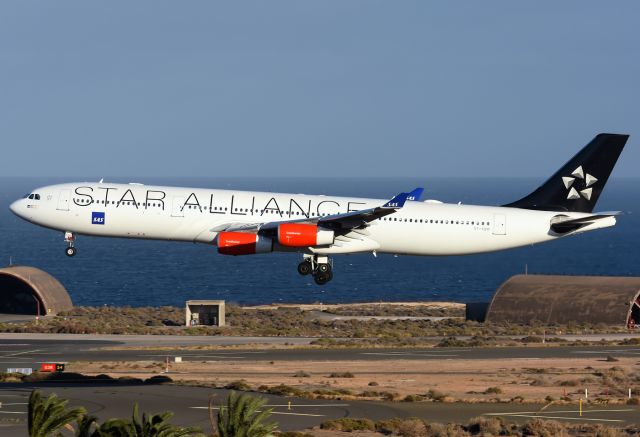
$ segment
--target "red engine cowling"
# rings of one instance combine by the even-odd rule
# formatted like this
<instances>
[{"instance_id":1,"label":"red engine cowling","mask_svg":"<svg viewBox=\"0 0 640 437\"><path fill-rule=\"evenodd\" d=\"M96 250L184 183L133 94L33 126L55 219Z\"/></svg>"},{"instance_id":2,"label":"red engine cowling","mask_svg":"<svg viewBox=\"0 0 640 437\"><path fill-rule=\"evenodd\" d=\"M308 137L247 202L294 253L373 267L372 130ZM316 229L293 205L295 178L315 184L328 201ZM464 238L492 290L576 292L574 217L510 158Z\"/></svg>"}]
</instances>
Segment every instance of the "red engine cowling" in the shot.
<instances>
[{"instance_id":1,"label":"red engine cowling","mask_svg":"<svg viewBox=\"0 0 640 437\"><path fill-rule=\"evenodd\" d=\"M238 232L222 232L218 234L217 239L218 253L226 255L246 255L271 252L273 249L272 240L269 238L264 238L255 234Z\"/></svg>"},{"instance_id":2,"label":"red engine cowling","mask_svg":"<svg viewBox=\"0 0 640 437\"><path fill-rule=\"evenodd\" d=\"M311 224L291 223L285 223L278 226L278 241L282 246L297 247L302 247L322 245L328 245L334 243L334 233L333 231L320 228L316 225Z\"/></svg>"}]
</instances>

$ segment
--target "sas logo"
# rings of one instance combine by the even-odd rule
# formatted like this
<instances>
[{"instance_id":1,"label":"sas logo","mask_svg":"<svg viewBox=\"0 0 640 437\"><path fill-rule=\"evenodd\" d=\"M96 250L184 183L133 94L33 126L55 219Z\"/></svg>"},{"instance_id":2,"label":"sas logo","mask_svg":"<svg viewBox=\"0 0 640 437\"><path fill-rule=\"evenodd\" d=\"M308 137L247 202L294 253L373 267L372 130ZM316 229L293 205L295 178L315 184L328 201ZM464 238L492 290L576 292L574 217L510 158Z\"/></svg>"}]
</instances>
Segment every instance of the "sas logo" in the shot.
<instances>
[{"instance_id":1,"label":"sas logo","mask_svg":"<svg viewBox=\"0 0 640 437\"><path fill-rule=\"evenodd\" d=\"M92 224L100 225L104 225L105 223L105 213L103 212L92 212Z\"/></svg>"}]
</instances>

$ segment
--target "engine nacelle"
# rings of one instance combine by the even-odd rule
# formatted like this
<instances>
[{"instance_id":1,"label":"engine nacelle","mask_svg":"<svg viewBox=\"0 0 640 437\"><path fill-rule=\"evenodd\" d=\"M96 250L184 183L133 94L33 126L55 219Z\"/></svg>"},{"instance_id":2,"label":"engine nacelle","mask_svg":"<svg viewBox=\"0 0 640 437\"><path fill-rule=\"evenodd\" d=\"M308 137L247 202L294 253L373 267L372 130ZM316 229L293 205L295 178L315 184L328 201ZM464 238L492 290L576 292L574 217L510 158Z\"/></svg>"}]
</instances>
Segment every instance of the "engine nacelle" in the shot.
<instances>
[{"instance_id":1,"label":"engine nacelle","mask_svg":"<svg viewBox=\"0 0 640 437\"><path fill-rule=\"evenodd\" d=\"M322 245L331 245L334 241L334 231L320 228L316 225L311 224L291 223L285 223L278 226L278 241L282 246L297 247L302 247Z\"/></svg>"},{"instance_id":2,"label":"engine nacelle","mask_svg":"<svg viewBox=\"0 0 640 437\"><path fill-rule=\"evenodd\" d=\"M272 239L261 237L255 234L239 232L220 232L217 237L218 253L226 255L246 255L271 252L273 249L273 244Z\"/></svg>"}]
</instances>

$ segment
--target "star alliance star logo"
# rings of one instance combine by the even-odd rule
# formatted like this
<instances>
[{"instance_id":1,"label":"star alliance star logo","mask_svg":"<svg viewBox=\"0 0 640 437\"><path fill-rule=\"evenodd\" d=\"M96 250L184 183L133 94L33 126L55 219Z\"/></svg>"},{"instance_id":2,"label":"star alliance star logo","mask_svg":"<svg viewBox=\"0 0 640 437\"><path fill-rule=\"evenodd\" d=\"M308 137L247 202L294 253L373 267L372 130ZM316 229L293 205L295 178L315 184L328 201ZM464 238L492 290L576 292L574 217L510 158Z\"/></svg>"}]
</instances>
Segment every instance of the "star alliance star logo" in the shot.
<instances>
[{"instance_id":1,"label":"star alliance star logo","mask_svg":"<svg viewBox=\"0 0 640 437\"><path fill-rule=\"evenodd\" d=\"M592 195L592 186L599 180L590 174L584 172L584 171L581 165L571 173L571 177L562 177L563 182L565 187L568 191L567 199L573 200L578 199L582 196L587 200L590 200Z\"/></svg>"}]
</instances>

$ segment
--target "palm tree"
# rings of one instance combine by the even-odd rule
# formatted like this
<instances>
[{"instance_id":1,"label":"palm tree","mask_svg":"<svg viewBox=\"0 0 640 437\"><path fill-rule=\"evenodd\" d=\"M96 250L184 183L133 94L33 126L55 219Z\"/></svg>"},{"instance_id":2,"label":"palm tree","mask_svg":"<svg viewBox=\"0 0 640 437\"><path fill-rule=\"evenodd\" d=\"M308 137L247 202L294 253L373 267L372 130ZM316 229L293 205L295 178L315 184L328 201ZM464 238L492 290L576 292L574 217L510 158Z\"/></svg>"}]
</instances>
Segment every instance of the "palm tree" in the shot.
<instances>
[{"instance_id":1,"label":"palm tree","mask_svg":"<svg viewBox=\"0 0 640 437\"><path fill-rule=\"evenodd\" d=\"M273 431L278 427L277 423L273 422L265 423L265 420L269 418L272 412L270 408L265 409L263 408L267 402L265 398L252 396L248 394L237 395L232 390L227 399L227 404L220 407L217 417L217 430L219 437L268 437L273 436Z\"/></svg>"},{"instance_id":2,"label":"palm tree","mask_svg":"<svg viewBox=\"0 0 640 437\"><path fill-rule=\"evenodd\" d=\"M33 390L29 398L28 409L28 432L30 437L46 437L58 431L72 422L81 418L87 411L83 408L66 409L67 400L60 399L54 394L49 395L45 400L42 396L42 393L37 390Z\"/></svg>"},{"instance_id":3,"label":"palm tree","mask_svg":"<svg viewBox=\"0 0 640 437\"><path fill-rule=\"evenodd\" d=\"M76 437L96 437L97 435L95 430L92 430L93 427L97 428L97 417L90 415L84 415L76 420L77 426L76 433Z\"/></svg>"},{"instance_id":4,"label":"palm tree","mask_svg":"<svg viewBox=\"0 0 640 437\"><path fill-rule=\"evenodd\" d=\"M174 414L169 411L152 415L148 415L143 412L141 421L138 412L138 406L135 402L132 418L130 424L133 431L133 436L140 437L178 437L203 436L199 428L193 427L184 428L171 425L168 421Z\"/></svg>"}]
</instances>

